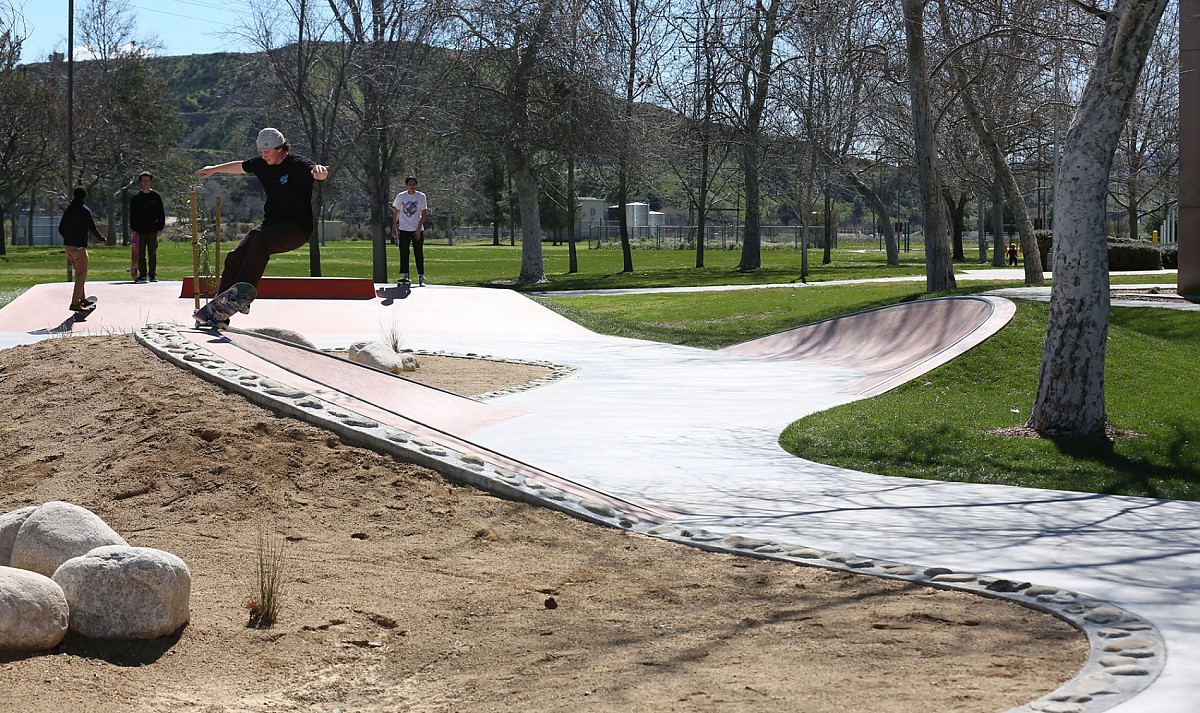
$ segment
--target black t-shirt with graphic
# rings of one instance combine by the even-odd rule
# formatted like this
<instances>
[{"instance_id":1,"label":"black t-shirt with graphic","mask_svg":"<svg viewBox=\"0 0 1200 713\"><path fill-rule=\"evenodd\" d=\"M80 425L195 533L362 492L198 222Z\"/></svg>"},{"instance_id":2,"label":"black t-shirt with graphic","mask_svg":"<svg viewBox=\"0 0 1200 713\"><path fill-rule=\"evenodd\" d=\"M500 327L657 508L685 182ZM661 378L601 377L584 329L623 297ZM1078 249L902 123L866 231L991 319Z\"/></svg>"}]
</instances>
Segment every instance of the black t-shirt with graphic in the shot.
<instances>
[{"instance_id":1,"label":"black t-shirt with graphic","mask_svg":"<svg viewBox=\"0 0 1200 713\"><path fill-rule=\"evenodd\" d=\"M289 154L279 164L272 166L259 156L242 162L243 172L255 174L267 195L262 226L291 222L310 234L314 224L311 203L312 189L315 179L310 175L316 164L305 158Z\"/></svg>"}]
</instances>

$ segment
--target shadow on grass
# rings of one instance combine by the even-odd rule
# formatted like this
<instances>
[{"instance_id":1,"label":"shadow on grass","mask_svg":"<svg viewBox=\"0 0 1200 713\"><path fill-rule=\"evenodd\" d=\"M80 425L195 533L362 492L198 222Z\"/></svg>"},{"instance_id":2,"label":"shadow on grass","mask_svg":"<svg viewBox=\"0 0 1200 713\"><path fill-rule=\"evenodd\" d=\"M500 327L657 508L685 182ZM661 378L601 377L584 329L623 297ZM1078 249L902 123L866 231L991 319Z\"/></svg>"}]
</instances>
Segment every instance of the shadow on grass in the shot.
<instances>
[{"instance_id":1,"label":"shadow on grass","mask_svg":"<svg viewBox=\"0 0 1200 713\"><path fill-rule=\"evenodd\" d=\"M1195 440L1188 434L1177 432L1165 450L1170 462L1169 466L1150 463L1118 450L1118 442L1110 440L1102 441L1072 438L1047 438L1060 453L1085 466L1090 464L1104 471L1097 474L1093 489L1096 493L1174 499L1179 497L1179 490L1200 484L1200 473L1187 464L1183 452L1188 443ZM1162 491L1162 484L1171 484L1170 492Z\"/></svg>"}]
</instances>

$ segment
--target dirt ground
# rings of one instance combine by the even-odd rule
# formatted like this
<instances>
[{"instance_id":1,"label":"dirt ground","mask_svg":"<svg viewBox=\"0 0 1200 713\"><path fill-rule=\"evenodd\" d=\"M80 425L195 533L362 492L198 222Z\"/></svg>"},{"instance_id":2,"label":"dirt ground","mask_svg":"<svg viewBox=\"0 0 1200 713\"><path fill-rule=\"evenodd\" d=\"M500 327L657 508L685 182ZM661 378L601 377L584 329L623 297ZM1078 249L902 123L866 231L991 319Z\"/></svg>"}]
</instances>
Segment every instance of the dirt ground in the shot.
<instances>
[{"instance_id":1,"label":"dirt ground","mask_svg":"<svg viewBox=\"0 0 1200 713\"><path fill-rule=\"evenodd\" d=\"M0 655L0 711L878 711L892 713L1003 711L1046 694L1080 669L1088 654L1083 636L1054 618L1006 602L826 570L718 555L598 526L447 483L435 472L342 443L328 432L266 411L159 359L127 335L55 339L0 351L0 512L57 499L92 508L133 545L163 548L185 559L193 575L192 621L175 636L153 641L106 643L72 637L50 653ZM259 533L264 527L285 541L281 615L273 629L247 628ZM417 377L471 395L530 378L540 370L477 360L424 358Z\"/></svg>"}]
</instances>

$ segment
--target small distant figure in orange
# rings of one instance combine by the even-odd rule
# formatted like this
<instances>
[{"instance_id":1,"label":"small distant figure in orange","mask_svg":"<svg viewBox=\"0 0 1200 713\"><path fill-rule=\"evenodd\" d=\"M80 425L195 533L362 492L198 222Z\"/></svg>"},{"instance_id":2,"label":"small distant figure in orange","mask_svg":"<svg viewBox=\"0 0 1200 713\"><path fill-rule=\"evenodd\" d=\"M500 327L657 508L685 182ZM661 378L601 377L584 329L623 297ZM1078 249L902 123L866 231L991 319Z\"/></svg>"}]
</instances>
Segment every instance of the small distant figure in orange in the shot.
<instances>
[{"instance_id":1,"label":"small distant figure in orange","mask_svg":"<svg viewBox=\"0 0 1200 713\"><path fill-rule=\"evenodd\" d=\"M1010 243L1007 251L1008 261L1008 265L1015 266L1018 264L1018 249L1016 243Z\"/></svg>"}]
</instances>

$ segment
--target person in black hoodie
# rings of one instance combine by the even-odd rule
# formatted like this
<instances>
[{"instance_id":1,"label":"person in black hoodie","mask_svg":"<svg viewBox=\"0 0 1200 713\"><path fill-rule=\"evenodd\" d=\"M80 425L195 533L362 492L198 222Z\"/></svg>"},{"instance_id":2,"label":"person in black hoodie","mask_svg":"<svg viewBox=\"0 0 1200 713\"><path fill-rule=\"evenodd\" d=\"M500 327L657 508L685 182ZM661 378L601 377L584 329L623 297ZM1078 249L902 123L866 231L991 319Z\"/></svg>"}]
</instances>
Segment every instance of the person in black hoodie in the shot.
<instances>
[{"instance_id":1,"label":"person in black hoodie","mask_svg":"<svg viewBox=\"0 0 1200 713\"><path fill-rule=\"evenodd\" d=\"M138 234L135 238L138 246L136 283L157 282L156 271L156 256L159 236L165 225L165 208L160 194L151 189L152 173L142 172L139 176L139 191L130 199L129 208L130 230Z\"/></svg>"},{"instance_id":2,"label":"person in black hoodie","mask_svg":"<svg viewBox=\"0 0 1200 713\"><path fill-rule=\"evenodd\" d=\"M89 237L94 237L98 243L108 244L99 232L90 209L84 203L87 193L83 187L74 188L73 198L66 208L60 220L58 230L63 239L65 252L70 265L74 271L75 279L70 309L75 312L91 308L94 303L85 296L85 283L88 271L89 259L87 248Z\"/></svg>"}]
</instances>

